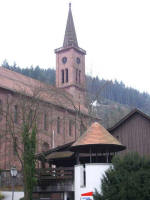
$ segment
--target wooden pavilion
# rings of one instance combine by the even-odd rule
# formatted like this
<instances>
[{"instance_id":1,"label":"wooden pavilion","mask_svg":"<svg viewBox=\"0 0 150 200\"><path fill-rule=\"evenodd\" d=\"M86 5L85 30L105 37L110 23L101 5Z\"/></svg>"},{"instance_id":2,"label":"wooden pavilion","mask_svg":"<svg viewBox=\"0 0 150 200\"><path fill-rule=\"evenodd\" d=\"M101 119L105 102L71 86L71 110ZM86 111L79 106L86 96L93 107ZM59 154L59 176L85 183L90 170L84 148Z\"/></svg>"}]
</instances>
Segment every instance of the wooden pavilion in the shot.
<instances>
[{"instance_id":1,"label":"wooden pavilion","mask_svg":"<svg viewBox=\"0 0 150 200\"><path fill-rule=\"evenodd\" d=\"M115 138L102 126L99 123L95 122L88 128L86 132L75 141L55 148L37 155L38 159L42 164L42 168L38 169L37 172L38 183L34 190L33 197L34 199L47 198L47 199L62 200L74 199L78 199L81 192L79 187L84 184L84 190L86 190L86 180L90 179L88 173L86 173L86 169L90 164L90 170L92 170L91 166L105 166L110 167L110 165L112 158L115 154L117 152L125 149L125 147ZM82 177L82 184L78 183L78 177ZM88 182L87 182L87 190L89 189ZM47 169L46 165L50 166ZM80 168L80 170L77 169Z\"/></svg>"}]
</instances>

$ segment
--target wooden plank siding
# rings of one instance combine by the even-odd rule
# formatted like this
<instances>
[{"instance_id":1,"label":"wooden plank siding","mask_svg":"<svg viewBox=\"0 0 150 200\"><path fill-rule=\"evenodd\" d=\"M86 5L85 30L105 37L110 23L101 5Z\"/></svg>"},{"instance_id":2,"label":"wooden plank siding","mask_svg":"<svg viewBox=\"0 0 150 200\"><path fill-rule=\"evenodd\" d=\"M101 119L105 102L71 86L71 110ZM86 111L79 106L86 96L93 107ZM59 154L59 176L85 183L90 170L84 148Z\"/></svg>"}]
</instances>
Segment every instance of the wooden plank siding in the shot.
<instances>
[{"instance_id":1,"label":"wooden plank siding","mask_svg":"<svg viewBox=\"0 0 150 200\"><path fill-rule=\"evenodd\" d=\"M110 129L111 134L117 138L121 143L127 147L127 149L121 152L121 154L125 154L127 152L138 152L141 156L146 155L150 155L150 120L144 116L137 112L136 112L130 116L118 126L111 130Z\"/></svg>"}]
</instances>

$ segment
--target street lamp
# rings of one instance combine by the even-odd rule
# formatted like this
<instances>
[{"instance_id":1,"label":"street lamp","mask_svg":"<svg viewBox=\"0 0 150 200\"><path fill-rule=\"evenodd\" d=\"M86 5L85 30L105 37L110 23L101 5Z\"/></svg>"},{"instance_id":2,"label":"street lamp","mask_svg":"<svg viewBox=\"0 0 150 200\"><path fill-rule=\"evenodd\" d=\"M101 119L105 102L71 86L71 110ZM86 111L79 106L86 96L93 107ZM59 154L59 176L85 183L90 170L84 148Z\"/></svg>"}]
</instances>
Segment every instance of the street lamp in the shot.
<instances>
[{"instance_id":1,"label":"street lamp","mask_svg":"<svg viewBox=\"0 0 150 200\"><path fill-rule=\"evenodd\" d=\"M17 175L17 171L16 167L12 167L10 170L10 171L12 178L12 200L14 199L14 179Z\"/></svg>"}]
</instances>

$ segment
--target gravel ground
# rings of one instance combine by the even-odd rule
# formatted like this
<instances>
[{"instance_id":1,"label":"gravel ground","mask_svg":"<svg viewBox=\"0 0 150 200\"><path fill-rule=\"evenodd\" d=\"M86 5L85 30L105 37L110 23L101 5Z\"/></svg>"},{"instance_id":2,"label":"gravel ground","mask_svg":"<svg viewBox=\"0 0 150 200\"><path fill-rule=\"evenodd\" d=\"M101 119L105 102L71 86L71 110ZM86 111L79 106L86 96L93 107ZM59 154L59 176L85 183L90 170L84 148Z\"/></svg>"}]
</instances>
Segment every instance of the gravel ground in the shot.
<instances>
[{"instance_id":1,"label":"gravel ground","mask_svg":"<svg viewBox=\"0 0 150 200\"><path fill-rule=\"evenodd\" d=\"M7 192L9 191L6 192L2 191L1 193L5 196L4 200L12 200L12 192ZM18 200L24 196L24 193L22 192L14 192L14 200Z\"/></svg>"}]
</instances>

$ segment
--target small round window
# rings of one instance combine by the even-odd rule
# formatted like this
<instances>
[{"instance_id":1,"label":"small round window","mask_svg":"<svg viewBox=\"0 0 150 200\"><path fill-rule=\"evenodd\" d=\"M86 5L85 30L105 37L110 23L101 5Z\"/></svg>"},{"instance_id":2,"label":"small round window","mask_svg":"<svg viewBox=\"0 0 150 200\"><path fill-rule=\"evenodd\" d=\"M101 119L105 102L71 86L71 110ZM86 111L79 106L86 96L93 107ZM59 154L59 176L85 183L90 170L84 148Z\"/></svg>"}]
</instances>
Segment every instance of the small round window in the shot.
<instances>
[{"instance_id":1,"label":"small round window","mask_svg":"<svg viewBox=\"0 0 150 200\"><path fill-rule=\"evenodd\" d=\"M63 57L62 60L63 63L65 64L67 61L67 57Z\"/></svg>"},{"instance_id":2,"label":"small round window","mask_svg":"<svg viewBox=\"0 0 150 200\"><path fill-rule=\"evenodd\" d=\"M80 64L80 58L78 56L76 59L77 64Z\"/></svg>"}]
</instances>

